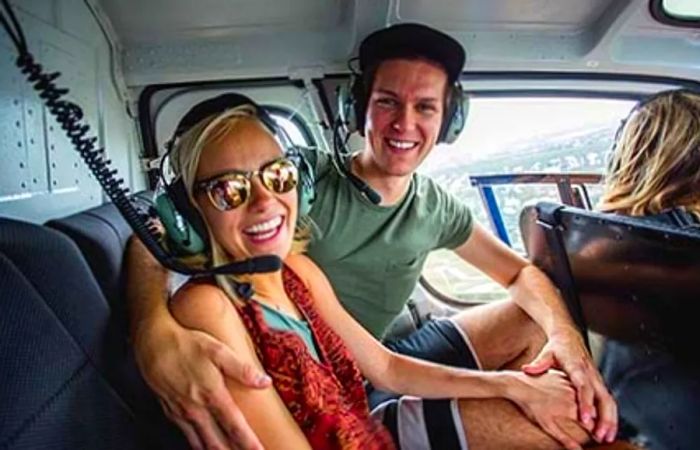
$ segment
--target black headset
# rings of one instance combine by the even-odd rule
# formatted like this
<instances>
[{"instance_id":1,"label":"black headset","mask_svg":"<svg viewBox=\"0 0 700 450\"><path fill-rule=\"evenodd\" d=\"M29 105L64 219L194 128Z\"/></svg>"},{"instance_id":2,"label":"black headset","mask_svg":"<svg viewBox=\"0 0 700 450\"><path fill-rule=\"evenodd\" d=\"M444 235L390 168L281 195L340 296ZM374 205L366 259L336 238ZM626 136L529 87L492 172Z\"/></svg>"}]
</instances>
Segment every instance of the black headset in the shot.
<instances>
[{"instance_id":1,"label":"black headset","mask_svg":"<svg viewBox=\"0 0 700 450\"><path fill-rule=\"evenodd\" d=\"M156 196L155 209L163 225L169 247L178 255L183 256L208 253L210 249L207 229L199 212L190 201L181 175L177 175L171 182L167 181L165 160L169 159L173 150L184 133L206 118L243 105L249 105L253 107L256 116L277 139L282 146L284 153L297 167L299 175L298 191L299 195L299 215L302 216L308 213L315 195L313 169L299 147L295 146L282 127L278 126L266 109L247 97L237 93L227 93L202 101L191 108L179 122L172 137L166 144L166 152L162 158L160 168L160 182L162 189ZM277 270L280 264L268 270L255 270L261 272Z\"/></svg>"},{"instance_id":2,"label":"black headset","mask_svg":"<svg viewBox=\"0 0 700 450\"><path fill-rule=\"evenodd\" d=\"M365 121L374 73L368 76L351 68L352 73L349 85L345 87L341 86L337 91L338 116L333 131L334 162L338 170L361 192L374 204L378 204L382 201L380 195L362 180L351 172L350 165L350 152L346 145L349 135L357 131L360 135L364 136ZM465 127L469 106L469 98L463 90L461 83L457 80L449 88L449 92L446 97L446 103L440 130L438 136L437 143L451 144L455 142ZM344 137L339 134L342 127L345 133Z\"/></svg>"}]
</instances>

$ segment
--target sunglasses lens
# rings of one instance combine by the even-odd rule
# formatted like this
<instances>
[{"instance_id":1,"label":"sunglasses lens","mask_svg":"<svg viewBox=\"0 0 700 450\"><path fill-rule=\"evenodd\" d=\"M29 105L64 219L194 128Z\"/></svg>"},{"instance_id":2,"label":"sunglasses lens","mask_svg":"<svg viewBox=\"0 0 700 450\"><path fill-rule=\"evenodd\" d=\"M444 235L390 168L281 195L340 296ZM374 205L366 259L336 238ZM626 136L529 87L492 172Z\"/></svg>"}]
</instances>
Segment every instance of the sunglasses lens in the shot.
<instances>
[{"instance_id":1,"label":"sunglasses lens","mask_svg":"<svg viewBox=\"0 0 700 450\"><path fill-rule=\"evenodd\" d=\"M290 160L282 159L272 163L263 169L261 175L264 185L271 191L280 194L287 193L296 187L298 180L298 172L296 167Z\"/></svg>"},{"instance_id":2,"label":"sunglasses lens","mask_svg":"<svg viewBox=\"0 0 700 450\"><path fill-rule=\"evenodd\" d=\"M208 193L212 202L217 209L224 211L233 209L241 205L247 200L250 189L248 180L242 175L229 178L220 179L210 186Z\"/></svg>"}]
</instances>

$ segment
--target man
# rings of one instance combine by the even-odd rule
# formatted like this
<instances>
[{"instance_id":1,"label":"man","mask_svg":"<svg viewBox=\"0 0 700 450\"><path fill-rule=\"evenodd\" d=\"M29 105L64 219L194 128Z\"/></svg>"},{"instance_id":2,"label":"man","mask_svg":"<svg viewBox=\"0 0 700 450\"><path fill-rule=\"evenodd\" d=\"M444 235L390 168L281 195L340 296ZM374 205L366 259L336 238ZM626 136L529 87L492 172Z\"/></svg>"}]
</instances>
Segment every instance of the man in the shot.
<instances>
[{"instance_id":1,"label":"man","mask_svg":"<svg viewBox=\"0 0 700 450\"><path fill-rule=\"evenodd\" d=\"M311 244L309 255L327 274L345 307L372 333L381 337L388 323L400 311L417 280L428 252L438 248L449 248L509 290L513 300L470 309L447 320L431 322L404 340L386 344L394 351L453 366L489 370L513 368L535 375L557 366L567 374L576 389L579 420L584 429L599 441L612 441L617 429L616 405L605 388L558 293L544 274L472 221L469 210L429 179L414 172L436 144L445 124L446 106L450 104L465 57L463 48L449 36L421 25L397 25L372 34L361 43L359 59L364 87L354 93L359 104L366 148L349 161L350 170L382 198L376 205L333 168L325 154L316 157L317 197L310 215L321 231L321 238ZM166 275L138 244L129 253L132 330L138 363L147 381L160 397L167 415L181 427L193 447L260 448L257 441L226 390L222 374L254 387L268 387L269 379L250 366L242 365L223 345L203 333L182 328L171 318L166 305ZM462 411L470 442L492 442L494 430L517 426L524 418L513 404L490 405L486 416L482 405L475 402L473 410ZM580 448L573 431L555 423L544 426L546 433L568 448ZM422 412L429 417L451 417L437 400ZM547 436L538 429L522 433L522 442L542 442ZM370 388L370 400L374 403L387 397Z\"/></svg>"}]
</instances>

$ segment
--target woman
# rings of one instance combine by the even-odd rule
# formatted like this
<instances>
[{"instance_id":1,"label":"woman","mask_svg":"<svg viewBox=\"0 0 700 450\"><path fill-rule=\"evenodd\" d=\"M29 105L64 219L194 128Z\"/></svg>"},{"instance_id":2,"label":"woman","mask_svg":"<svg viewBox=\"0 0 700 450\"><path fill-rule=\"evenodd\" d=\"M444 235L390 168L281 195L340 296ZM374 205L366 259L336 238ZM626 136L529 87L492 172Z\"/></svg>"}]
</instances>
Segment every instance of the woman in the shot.
<instances>
[{"instance_id":1,"label":"woman","mask_svg":"<svg viewBox=\"0 0 700 450\"><path fill-rule=\"evenodd\" d=\"M390 353L343 310L324 274L312 261L298 252L304 245L302 220L297 217L296 169L285 157L269 126L260 121L261 111L250 103L208 116L185 132L175 145L171 157L175 173L181 177L190 200L201 213L208 231L214 265L261 255L276 255L285 262L282 271L238 277L237 281L250 283L255 293L251 299L240 299L227 276L189 283L175 294L170 306L174 317L185 326L210 333L235 350L242 360L263 369L272 377L274 388L252 390L230 380L228 389L266 449L345 448L359 449L393 448L396 438L370 417L360 374L382 389L423 397L442 398L508 398L545 429L566 424L554 424L555 418L576 421L575 391L562 373L552 372L536 378L516 372L478 372L449 368ZM558 448L557 444L541 432L537 448ZM535 426L523 417L521 422L506 438L518 439L518 430ZM465 423L459 423L459 446L466 448ZM410 432L427 442L420 420ZM466 402L454 402L457 422ZM403 441L400 448L426 448L413 446ZM386 418L385 422L396 431L397 424ZM402 402L410 408L412 399ZM382 416L383 408L373 414Z\"/></svg>"},{"instance_id":2,"label":"woman","mask_svg":"<svg viewBox=\"0 0 700 450\"><path fill-rule=\"evenodd\" d=\"M679 90L662 92L634 109L620 130L611 158L600 208L604 211L633 216L639 216L676 226L694 222L700 226L700 95L689 91ZM680 365L673 356L659 350L626 344L615 340L607 340L600 369L607 383L617 398L621 416L627 424L634 428L629 434L640 433L639 440L644 442L652 449L695 449L700 439L700 431L697 426L700 410L697 401L700 396L700 374L698 369Z\"/></svg>"}]
</instances>

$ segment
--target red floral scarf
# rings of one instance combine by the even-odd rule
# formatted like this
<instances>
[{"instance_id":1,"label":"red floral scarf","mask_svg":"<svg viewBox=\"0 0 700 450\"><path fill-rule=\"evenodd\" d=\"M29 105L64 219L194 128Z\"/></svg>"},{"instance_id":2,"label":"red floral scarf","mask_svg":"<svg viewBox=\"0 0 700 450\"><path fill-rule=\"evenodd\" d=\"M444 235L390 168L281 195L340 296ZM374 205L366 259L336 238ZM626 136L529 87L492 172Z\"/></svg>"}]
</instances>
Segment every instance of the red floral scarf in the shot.
<instances>
[{"instance_id":1,"label":"red floral scarf","mask_svg":"<svg viewBox=\"0 0 700 450\"><path fill-rule=\"evenodd\" d=\"M360 372L340 338L321 320L314 308L308 290L295 273L285 266L283 270L284 287L291 300L295 303L307 320L318 348L320 363L313 358L301 338L295 332L270 329L264 320L261 308L256 302L250 301L243 307L238 308L244 323L256 347L256 352L278 393L313 448L321 450L393 449L394 445L389 433L384 427L369 417L368 406Z\"/></svg>"}]
</instances>

